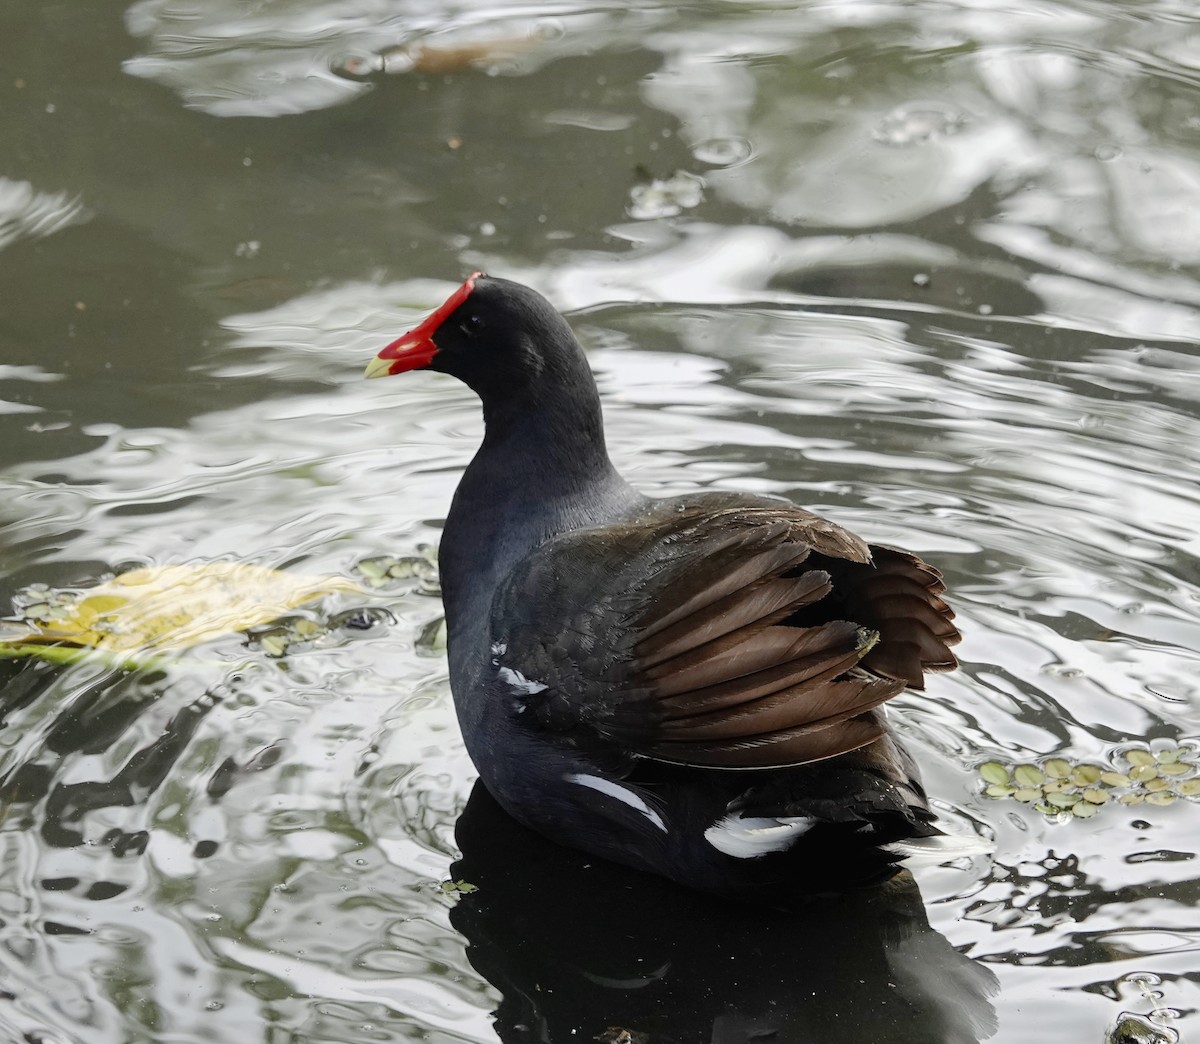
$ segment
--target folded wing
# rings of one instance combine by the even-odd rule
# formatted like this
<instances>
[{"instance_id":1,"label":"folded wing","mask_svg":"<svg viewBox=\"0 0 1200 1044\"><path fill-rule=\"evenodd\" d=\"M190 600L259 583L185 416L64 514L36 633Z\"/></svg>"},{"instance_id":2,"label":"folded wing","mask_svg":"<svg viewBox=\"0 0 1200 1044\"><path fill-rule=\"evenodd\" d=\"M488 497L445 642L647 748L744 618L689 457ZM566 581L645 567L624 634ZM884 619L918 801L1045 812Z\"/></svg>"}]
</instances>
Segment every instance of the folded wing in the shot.
<instances>
[{"instance_id":1,"label":"folded wing","mask_svg":"<svg viewBox=\"0 0 1200 1044\"><path fill-rule=\"evenodd\" d=\"M611 743L658 760L728 769L765 768L819 761L864 746L882 735L883 726L872 710L908 686L920 687L924 671L952 669L956 662L948 647L959 639L938 573L915 556L889 548L868 548L862 541L820 517L783 503L721 494L660 506L623 524L565 534L540 547L514 570L497 595L491 619L507 622L492 638L499 678L522 679L509 687L515 710L530 726L560 731L585 744Z\"/></svg>"}]
</instances>

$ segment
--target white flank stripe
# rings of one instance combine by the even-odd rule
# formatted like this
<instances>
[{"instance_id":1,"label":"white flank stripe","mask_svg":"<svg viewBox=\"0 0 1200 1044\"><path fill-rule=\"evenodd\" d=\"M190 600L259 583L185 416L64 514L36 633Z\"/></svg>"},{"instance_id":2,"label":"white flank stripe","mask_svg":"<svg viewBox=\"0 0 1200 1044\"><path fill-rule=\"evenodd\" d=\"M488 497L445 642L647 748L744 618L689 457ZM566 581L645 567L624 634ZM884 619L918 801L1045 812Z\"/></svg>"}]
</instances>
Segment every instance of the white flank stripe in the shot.
<instances>
[{"instance_id":1,"label":"white flank stripe","mask_svg":"<svg viewBox=\"0 0 1200 1044\"><path fill-rule=\"evenodd\" d=\"M501 667L498 672L500 680L504 681L515 691L522 695L533 695L547 689L548 685L526 678L521 672L505 667Z\"/></svg>"},{"instance_id":2,"label":"white flank stripe","mask_svg":"<svg viewBox=\"0 0 1200 1044\"><path fill-rule=\"evenodd\" d=\"M566 780L594 790L613 798L636 810L662 831L666 832L666 827L660 815L648 806L646 802L636 793L610 780L596 776L584 774L567 774Z\"/></svg>"},{"instance_id":3,"label":"white flank stripe","mask_svg":"<svg viewBox=\"0 0 1200 1044\"><path fill-rule=\"evenodd\" d=\"M806 817L741 817L735 812L722 818L705 831L705 839L715 848L727 855L737 858L757 858L772 852L784 851L813 826L816 820Z\"/></svg>"}]
</instances>

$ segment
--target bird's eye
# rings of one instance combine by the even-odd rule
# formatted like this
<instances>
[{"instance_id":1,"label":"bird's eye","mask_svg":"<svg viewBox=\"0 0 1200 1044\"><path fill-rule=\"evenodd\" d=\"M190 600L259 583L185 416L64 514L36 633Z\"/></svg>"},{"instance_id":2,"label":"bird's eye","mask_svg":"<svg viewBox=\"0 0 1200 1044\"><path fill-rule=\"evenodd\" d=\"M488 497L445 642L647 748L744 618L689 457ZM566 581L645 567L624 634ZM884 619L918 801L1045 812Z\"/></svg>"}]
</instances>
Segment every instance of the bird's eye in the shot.
<instances>
[{"instance_id":1,"label":"bird's eye","mask_svg":"<svg viewBox=\"0 0 1200 1044\"><path fill-rule=\"evenodd\" d=\"M485 326L483 320L477 315L469 314L460 325L461 331L471 338L481 333Z\"/></svg>"}]
</instances>

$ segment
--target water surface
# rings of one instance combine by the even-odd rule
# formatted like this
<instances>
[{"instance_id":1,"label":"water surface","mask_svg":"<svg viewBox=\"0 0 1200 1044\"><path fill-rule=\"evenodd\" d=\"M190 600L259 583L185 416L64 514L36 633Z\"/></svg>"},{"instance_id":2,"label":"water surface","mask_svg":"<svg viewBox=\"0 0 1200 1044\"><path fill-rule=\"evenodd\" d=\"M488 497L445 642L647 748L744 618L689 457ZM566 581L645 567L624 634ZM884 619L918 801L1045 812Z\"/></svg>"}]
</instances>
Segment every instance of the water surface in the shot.
<instances>
[{"instance_id":1,"label":"water surface","mask_svg":"<svg viewBox=\"0 0 1200 1044\"><path fill-rule=\"evenodd\" d=\"M1088 820L985 796L977 767L987 761L1125 766L1127 750L1170 751L1200 740L1200 18L1181 2L967 3L450 4L305 0L255 5L143 0L134 4L9 6L0 17L0 604L34 583L75 590L136 566L237 559L306 573L351 575L363 560L435 544L453 489L481 434L476 400L437 374L364 383L364 362L477 267L532 283L569 313L599 375L614 459L647 492L740 489L786 495L878 540L916 549L944 570L963 629L962 670L897 701L896 723L950 824L996 837L995 856L928 869L891 896L845 900L780 932L550 850L505 824L478 794L455 839L475 779L454 725L443 658L425 638L441 611L430 585L402 580L370 596L339 595L295 615L332 623L325 636L274 657L257 636L234 635L183 655L158 672L126 674L101 664L0 664L0 1037L61 1042L622 1040L799 1040L1098 1041L1128 1011L1169 1041L1199 1032L1198 808L1192 800L1103 806Z\"/></svg>"}]
</instances>

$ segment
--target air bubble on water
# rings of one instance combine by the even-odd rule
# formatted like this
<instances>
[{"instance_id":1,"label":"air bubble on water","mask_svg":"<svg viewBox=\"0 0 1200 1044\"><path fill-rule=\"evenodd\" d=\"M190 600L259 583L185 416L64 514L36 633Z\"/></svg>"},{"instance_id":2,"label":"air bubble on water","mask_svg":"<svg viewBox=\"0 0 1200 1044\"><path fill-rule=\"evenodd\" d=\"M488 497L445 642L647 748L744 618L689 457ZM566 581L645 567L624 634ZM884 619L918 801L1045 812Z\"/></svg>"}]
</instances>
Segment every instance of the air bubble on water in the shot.
<instances>
[{"instance_id":1,"label":"air bubble on water","mask_svg":"<svg viewBox=\"0 0 1200 1044\"><path fill-rule=\"evenodd\" d=\"M749 159L753 153L752 145L747 139L739 137L714 137L702 141L692 146L692 154L698 161L720 167L727 167L742 163Z\"/></svg>"},{"instance_id":2,"label":"air bubble on water","mask_svg":"<svg viewBox=\"0 0 1200 1044\"><path fill-rule=\"evenodd\" d=\"M873 133L874 140L891 147L908 147L957 134L969 124L969 118L964 112L946 106L925 104L921 105L901 105L883 117L877 125Z\"/></svg>"}]
</instances>

